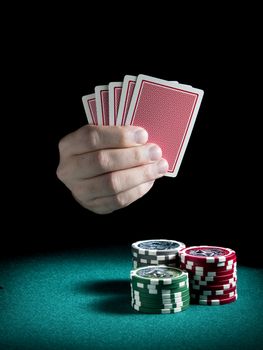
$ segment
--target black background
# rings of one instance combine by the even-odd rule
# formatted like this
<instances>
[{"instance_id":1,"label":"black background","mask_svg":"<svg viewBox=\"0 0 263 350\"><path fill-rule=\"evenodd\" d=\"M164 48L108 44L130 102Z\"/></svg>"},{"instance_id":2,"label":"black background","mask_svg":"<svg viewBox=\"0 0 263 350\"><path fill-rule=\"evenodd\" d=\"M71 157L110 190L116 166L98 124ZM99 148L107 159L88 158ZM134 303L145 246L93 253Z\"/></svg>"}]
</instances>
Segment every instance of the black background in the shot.
<instances>
[{"instance_id":1,"label":"black background","mask_svg":"<svg viewBox=\"0 0 263 350\"><path fill-rule=\"evenodd\" d=\"M258 74L259 50L256 38L257 29L251 25L249 33L245 24L249 17L249 13L237 15L229 9L206 8L200 16L195 11L181 10L175 7L151 8L154 12L136 7L110 16L105 7L98 13L99 9L75 10L64 5L63 9L43 8L28 17L13 18L9 26L15 28L6 39L7 48L4 56L3 75L6 79L4 100L7 104L2 132L2 208L2 255L30 254L61 249L85 248L96 245L127 244L137 240L149 238L171 238L183 241L188 245L209 244L219 244L237 249L243 261L260 264L260 248L256 243L259 235L260 201L258 143L259 120L255 84ZM72 198L65 186L56 179L56 169L58 162L58 142L61 137L85 124L86 120L81 100L82 95L92 92L95 86L113 81L121 81L124 75L142 73L169 80L175 80L205 90L204 99L178 175L175 179L165 178L158 180L151 191L145 197L126 208L105 216L93 214L79 206Z\"/></svg>"}]
</instances>

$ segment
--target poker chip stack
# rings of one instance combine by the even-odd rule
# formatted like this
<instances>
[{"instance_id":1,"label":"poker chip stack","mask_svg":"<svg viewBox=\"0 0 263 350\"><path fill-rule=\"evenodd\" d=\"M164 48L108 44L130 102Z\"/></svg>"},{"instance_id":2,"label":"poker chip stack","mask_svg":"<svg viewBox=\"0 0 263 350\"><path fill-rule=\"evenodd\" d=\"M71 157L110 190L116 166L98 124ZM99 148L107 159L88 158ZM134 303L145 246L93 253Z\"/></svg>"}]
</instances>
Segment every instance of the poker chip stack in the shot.
<instances>
[{"instance_id":1,"label":"poker chip stack","mask_svg":"<svg viewBox=\"0 0 263 350\"><path fill-rule=\"evenodd\" d=\"M165 265L160 265L158 266L154 266L142 267L131 271L131 306L137 311L145 313L160 314L175 313L183 311L187 309L190 303L189 284L188 273L176 268L169 267Z\"/></svg>"},{"instance_id":2,"label":"poker chip stack","mask_svg":"<svg viewBox=\"0 0 263 350\"><path fill-rule=\"evenodd\" d=\"M164 265L172 267L179 267L179 259L178 252L183 248L185 248L185 244L181 242L173 240L159 239L154 240L150 240L138 241L132 244L133 267L134 269L147 266L154 265Z\"/></svg>"},{"instance_id":3,"label":"poker chip stack","mask_svg":"<svg viewBox=\"0 0 263 350\"><path fill-rule=\"evenodd\" d=\"M184 248L179 252L180 260L180 268L189 273L189 279L191 302L204 305L221 305L233 302L237 299L237 260L235 251L231 249L222 247L201 245L203 246L195 246Z\"/></svg>"}]
</instances>

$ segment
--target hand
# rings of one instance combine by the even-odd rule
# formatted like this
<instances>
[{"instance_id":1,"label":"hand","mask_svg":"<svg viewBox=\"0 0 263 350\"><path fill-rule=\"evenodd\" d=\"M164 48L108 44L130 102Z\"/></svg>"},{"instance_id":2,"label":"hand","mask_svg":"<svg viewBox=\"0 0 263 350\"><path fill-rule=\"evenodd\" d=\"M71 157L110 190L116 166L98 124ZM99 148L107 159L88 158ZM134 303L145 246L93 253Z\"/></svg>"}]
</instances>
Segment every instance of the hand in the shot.
<instances>
[{"instance_id":1,"label":"hand","mask_svg":"<svg viewBox=\"0 0 263 350\"><path fill-rule=\"evenodd\" d=\"M160 148L156 145L147 143L148 135L146 131L140 127L130 126L116 127L118 126L91 126L87 125L64 137L59 143L60 161L57 171L57 176L71 191L75 199L84 207L98 214L106 214L127 206L147 193L153 185L155 179L162 177L168 171L168 164L166 160L162 159L162 153Z\"/></svg>"}]
</instances>

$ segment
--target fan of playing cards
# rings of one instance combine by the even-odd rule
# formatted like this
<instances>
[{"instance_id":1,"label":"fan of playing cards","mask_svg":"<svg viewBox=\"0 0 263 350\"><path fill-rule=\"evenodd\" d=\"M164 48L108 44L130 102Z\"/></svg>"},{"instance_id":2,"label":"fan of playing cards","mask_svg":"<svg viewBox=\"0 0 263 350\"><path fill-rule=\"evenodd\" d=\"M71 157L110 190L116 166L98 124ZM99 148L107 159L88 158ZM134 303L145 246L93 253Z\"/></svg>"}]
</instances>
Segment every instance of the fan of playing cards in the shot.
<instances>
[{"instance_id":1,"label":"fan of playing cards","mask_svg":"<svg viewBox=\"0 0 263 350\"><path fill-rule=\"evenodd\" d=\"M168 161L169 165L167 176L176 177L196 119L203 95L203 90L197 89L189 85L181 84L175 81L168 81L140 74L139 76L125 75L123 82L112 82L108 85L96 86L94 93L82 97L82 99L89 124L117 126L126 125L134 125L142 127L146 129L149 135L149 142L157 144L160 146L163 152L163 157Z\"/></svg>"}]
</instances>

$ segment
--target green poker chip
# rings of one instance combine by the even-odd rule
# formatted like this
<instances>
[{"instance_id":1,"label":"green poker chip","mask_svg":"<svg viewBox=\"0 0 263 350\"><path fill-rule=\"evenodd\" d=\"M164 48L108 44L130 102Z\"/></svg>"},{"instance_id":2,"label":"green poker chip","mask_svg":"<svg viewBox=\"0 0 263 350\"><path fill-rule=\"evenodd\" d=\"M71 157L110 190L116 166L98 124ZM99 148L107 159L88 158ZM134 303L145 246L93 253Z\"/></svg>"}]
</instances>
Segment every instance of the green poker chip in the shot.
<instances>
[{"instance_id":1,"label":"green poker chip","mask_svg":"<svg viewBox=\"0 0 263 350\"><path fill-rule=\"evenodd\" d=\"M181 298L189 295L189 290L190 289L186 288L180 291L166 290L158 293L152 293L146 290L139 290L132 287L131 288L131 292L136 295L140 295L149 297L150 298L167 298L172 297L177 298Z\"/></svg>"},{"instance_id":2,"label":"green poker chip","mask_svg":"<svg viewBox=\"0 0 263 350\"><path fill-rule=\"evenodd\" d=\"M155 308L157 309L143 307L132 303L133 304L131 304L134 310L144 313L157 314L171 314L180 312L185 310L189 307L188 306L184 307L172 308L171 309L167 308Z\"/></svg>"},{"instance_id":3,"label":"green poker chip","mask_svg":"<svg viewBox=\"0 0 263 350\"><path fill-rule=\"evenodd\" d=\"M150 259L148 257L142 258L143 252L142 251L135 253L133 260L135 266L145 265L131 271L131 299L132 307L137 311L148 313L176 313L184 310L190 305L189 280L188 273L178 268L166 265L169 264L176 263L175 259L173 260L175 253L171 253L167 257L163 254L157 255L154 259L152 251Z\"/></svg>"},{"instance_id":4,"label":"green poker chip","mask_svg":"<svg viewBox=\"0 0 263 350\"><path fill-rule=\"evenodd\" d=\"M132 299L132 301L147 305L153 305L158 306L172 304L179 306L177 305L182 304L189 304L190 302L190 297L186 298L178 300L179 299L172 300L174 299L164 300L155 300L147 299L140 297L133 296L131 299Z\"/></svg>"},{"instance_id":5,"label":"green poker chip","mask_svg":"<svg viewBox=\"0 0 263 350\"><path fill-rule=\"evenodd\" d=\"M188 277L188 273L177 268L171 267L169 267L165 265L156 265L154 266L149 266L138 268L139 269L132 270L130 276L132 280L135 280L143 283L154 284L164 284L175 283L186 280Z\"/></svg>"},{"instance_id":6,"label":"green poker chip","mask_svg":"<svg viewBox=\"0 0 263 350\"><path fill-rule=\"evenodd\" d=\"M137 282L131 281L131 286L137 290L146 291L144 292L155 291L159 292L171 290L177 291L175 290L181 291L189 288L188 279L187 281L183 281L179 284L163 285L159 285L143 284L139 282Z\"/></svg>"},{"instance_id":7,"label":"green poker chip","mask_svg":"<svg viewBox=\"0 0 263 350\"><path fill-rule=\"evenodd\" d=\"M183 292L179 292L180 294L180 296L178 296L178 293L173 293L157 294L153 294L145 293L132 289L131 294L132 295L148 299L158 300L169 299L184 299L189 297L190 295L189 290L187 290Z\"/></svg>"},{"instance_id":8,"label":"green poker chip","mask_svg":"<svg viewBox=\"0 0 263 350\"><path fill-rule=\"evenodd\" d=\"M170 309L182 307L187 307L190 305L190 301L186 302L169 303L163 304L152 304L143 302L136 300L132 300L132 304L135 305L139 306L137 307L142 307L152 309Z\"/></svg>"},{"instance_id":9,"label":"green poker chip","mask_svg":"<svg viewBox=\"0 0 263 350\"><path fill-rule=\"evenodd\" d=\"M180 281L174 281L170 280L165 283L156 281L158 282L155 284L146 282L142 280L140 280L136 278L132 278L131 281L132 285L139 286L137 287L144 288L149 288L147 289L154 288L180 288L185 286L188 285L188 278L183 277Z\"/></svg>"},{"instance_id":10,"label":"green poker chip","mask_svg":"<svg viewBox=\"0 0 263 350\"><path fill-rule=\"evenodd\" d=\"M142 294L140 295L150 296L148 297L160 296L158 297L167 296L174 296L179 293L181 293L188 292L189 290L188 288L182 289L164 290L160 291L156 290L152 290L148 291L147 290L143 291L141 289L137 289L133 287L133 292L137 294L138 293Z\"/></svg>"},{"instance_id":11,"label":"green poker chip","mask_svg":"<svg viewBox=\"0 0 263 350\"><path fill-rule=\"evenodd\" d=\"M154 296L154 297L147 295L143 294L139 294L132 292L131 295L132 298L149 302L154 302L159 303L157 302L166 303L181 301L186 301L190 299L190 294L186 294L180 297L167 296L161 297L163 296Z\"/></svg>"}]
</instances>

